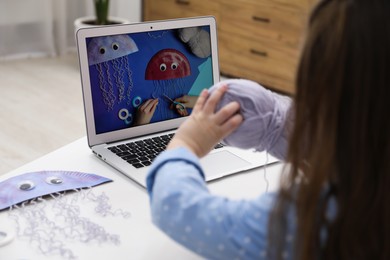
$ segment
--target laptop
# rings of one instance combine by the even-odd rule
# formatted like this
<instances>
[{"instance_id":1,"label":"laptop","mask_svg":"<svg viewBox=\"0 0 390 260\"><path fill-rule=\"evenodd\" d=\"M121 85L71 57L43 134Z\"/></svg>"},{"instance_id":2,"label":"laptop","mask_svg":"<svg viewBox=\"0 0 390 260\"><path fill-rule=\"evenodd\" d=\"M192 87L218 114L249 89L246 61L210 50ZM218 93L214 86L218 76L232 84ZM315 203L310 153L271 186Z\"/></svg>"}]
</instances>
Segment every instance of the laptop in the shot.
<instances>
[{"instance_id":1,"label":"laptop","mask_svg":"<svg viewBox=\"0 0 390 260\"><path fill-rule=\"evenodd\" d=\"M146 176L149 166L155 157L164 150L175 131L191 112L193 102L204 88L208 88L218 82L220 76L218 58L216 25L214 17L196 17L190 18L99 27L83 28L78 30L76 34L82 85L86 121L88 145L96 156L139 184L146 188ZM243 150L218 144L209 154L200 160L205 172L206 182L232 174L263 166L267 160L266 154L247 150ZM269 157L268 163L276 162L275 158Z\"/></svg>"}]
</instances>

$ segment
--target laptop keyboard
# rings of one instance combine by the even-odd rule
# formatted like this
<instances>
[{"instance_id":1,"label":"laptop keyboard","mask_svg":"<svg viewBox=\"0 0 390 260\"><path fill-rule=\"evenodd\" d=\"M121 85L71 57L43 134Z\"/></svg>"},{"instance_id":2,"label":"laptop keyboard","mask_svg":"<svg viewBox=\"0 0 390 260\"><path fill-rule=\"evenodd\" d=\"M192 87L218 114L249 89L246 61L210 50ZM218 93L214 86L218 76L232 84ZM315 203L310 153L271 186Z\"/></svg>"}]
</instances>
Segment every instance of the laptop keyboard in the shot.
<instances>
[{"instance_id":1,"label":"laptop keyboard","mask_svg":"<svg viewBox=\"0 0 390 260\"><path fill-rule=\"evenodd\" d=\"M172 138L174 134L168 134L155 137L149 138L137 141L110 147L108 149L136 168L141 168L150 165L155 158L163 151L164 151L169 142ZM213 148L216 149L223 147L223 144L219 143Z\"/></svg>"}]
</instances>

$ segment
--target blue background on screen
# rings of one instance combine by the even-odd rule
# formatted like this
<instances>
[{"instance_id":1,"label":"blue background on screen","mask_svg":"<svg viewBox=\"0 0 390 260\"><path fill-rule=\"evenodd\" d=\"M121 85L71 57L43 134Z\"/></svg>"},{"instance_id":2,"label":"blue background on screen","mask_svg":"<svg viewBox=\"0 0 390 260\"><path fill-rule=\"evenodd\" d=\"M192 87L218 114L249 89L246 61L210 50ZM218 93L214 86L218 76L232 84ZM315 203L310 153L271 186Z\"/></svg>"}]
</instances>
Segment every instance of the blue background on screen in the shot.
<instances>
[{"instance_id":1,"label":"blue background on screen","mask_svg":"<svg viewBox=\"0 0 390 260\"><path fill-rule=\"evenodd\" d=\"M160 96L161 92L157 91L158 89L162 90L169 96L174 99L187 94L194 95L199 95L201 88L192 85L200 83L205 84L204 88L209 88L213 83L213 73L211 67L211 56L204 58L200 58L194 55L186 44L182 42L179 38L176 30L165 30L163 31L147 32L128 34L133 40L138 48L138 51L131 53L127 55L128 64L127 68L131 71L132 90L128 99L119 103L117 97L113 106L109 109L104 102L103 92L101 88L102 84L102 79L96 63L89 66L96 134L100 134L133 126L132 122L135 118L137 109L132 102L136 96L142 99L142 103L149 99L155 98L159 98L159 103L153 116L150 123L158 122L164 120L180 117L178 113L170 108L171 103ZM148 63L155 54L162 49L174 49L180 51L188 59L191 69L191 74L186 77L170 80L145 80L145 74ZM118 98L118 92L115 80L115 68L109 61L104 68L104 73L110 75L114 93ZM126 109L129 114L127 123L117 115L121 109ZM130 84L126 70L123 80L126 86ZM89 43L93 38L87 38L87 47ZM209 27L201 28L209 32ZM202 74L198 69L203 69ZM122 113L122 117L128 114ZM174 85L172 90L172 81Z\"/></svg>"}]
</instances>

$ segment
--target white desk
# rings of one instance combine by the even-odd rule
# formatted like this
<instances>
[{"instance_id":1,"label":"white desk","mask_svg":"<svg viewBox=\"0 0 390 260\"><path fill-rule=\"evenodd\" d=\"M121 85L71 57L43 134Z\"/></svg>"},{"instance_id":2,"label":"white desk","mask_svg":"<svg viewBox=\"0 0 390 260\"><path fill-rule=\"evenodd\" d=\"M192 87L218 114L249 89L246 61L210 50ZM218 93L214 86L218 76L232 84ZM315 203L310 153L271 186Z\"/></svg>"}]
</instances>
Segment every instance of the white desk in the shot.
<instances>
[{"instance_id":1,"label":"white desk","mask_svg":"<svg viewBox=\"0 0 390 260\"><path fill-rule=\"evenodd\" d=\"M87 217L100 224L111 233L119 235L121 243L117 245L110 243L92 243L70 242L69 247L79 259L199 259L199 257L171 240L156 228L151 222L148 196L147 191L114 169L104 163L94 156L88 147L86 138L84 137L51 153L8 173L0 178L0 182L9 177L28 172L47 170L55 170L78 171L97 174L112 179L113 182L94 187L93 192L97 194L105 193L110 199L110 203L114 208L118 208L132 213L130 218L108 217L104 218L91 213ZM248 172L227 177L209 184L211 192L233 198L252 198L257 196L267 188L263 169L256 169ZM51 255L45 256L31 244L25 240L16 237L12 242L0 248L0 259L65 259L59 256ZM276 190L283 164L275 164L267 167L266 174L269 184L269 190ZM12 229L14 222L9 218L8 210L0 211L0 231L3 224Z\"/></svg>"}]
</instances>

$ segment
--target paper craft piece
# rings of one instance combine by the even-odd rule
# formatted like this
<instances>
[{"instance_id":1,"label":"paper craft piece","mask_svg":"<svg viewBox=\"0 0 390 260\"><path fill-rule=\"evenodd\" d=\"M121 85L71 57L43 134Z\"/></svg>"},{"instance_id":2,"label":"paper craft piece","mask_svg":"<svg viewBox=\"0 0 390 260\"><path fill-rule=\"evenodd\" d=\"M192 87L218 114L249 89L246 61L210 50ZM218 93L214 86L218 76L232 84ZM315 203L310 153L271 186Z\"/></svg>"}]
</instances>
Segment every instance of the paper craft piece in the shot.
<instances>
[{"instance_id":1,"label":"paper craft piece","mask_svg":"<svg viewBox=\"0 0 390 260\"><path fill-rule=\"evenodd\" d=\"M80 189L70 192L60 192L43 197L39 197L10 207L8 211L8 218L14 222L4 226L4 222L0 223L0 236L2 231L10 235L9 239L0 240L0 252L1 250L1 245L7 245L14 237L19 240L30 241L30 247L47 259L58 258L73 260L78 259L76 247L85 246L86 250L102 249L105 244L119 246L121 242L120 236L115 233L109 221L102 222L101 218L116 218L110 221L121 221L117 218L126 219L130 219L131 213L119 208L114 208L110 202L110 198L102 191L99 195L91 188L85 189ZM103 222L109 225L104 227ZM121 225L127 225L124 221Z\"/></svg>"},{"instance_id":2,"label":"paper craft piece","mask_svg":"<svg viewBox=\"0 0 390 260\"><path fill-rule=\"evenodd\" d=\"M195 96L199 96L200 93L205 87L213 85L213 79L211 73L210 75L210 71L212 71L212 63L211 58L208 58L207 60L198 67L199 73L199 74L192 87L188 93L188 95Z\"/></svg>"},{"instance_id":3,"label":"paper craft piece","mask_svg":"<svg viewBox=\"0 0 390 260\"><path fill-rule=\"evenodd\" d=\"M13 177L0 182L0 210L4 209L27 200L63 191L91 187L108 182L111 182L112 180L98 175L80 172L60 171L41 171L39 172L32 172Z\"/></svg>"}]
</instances>

